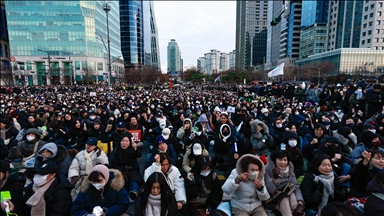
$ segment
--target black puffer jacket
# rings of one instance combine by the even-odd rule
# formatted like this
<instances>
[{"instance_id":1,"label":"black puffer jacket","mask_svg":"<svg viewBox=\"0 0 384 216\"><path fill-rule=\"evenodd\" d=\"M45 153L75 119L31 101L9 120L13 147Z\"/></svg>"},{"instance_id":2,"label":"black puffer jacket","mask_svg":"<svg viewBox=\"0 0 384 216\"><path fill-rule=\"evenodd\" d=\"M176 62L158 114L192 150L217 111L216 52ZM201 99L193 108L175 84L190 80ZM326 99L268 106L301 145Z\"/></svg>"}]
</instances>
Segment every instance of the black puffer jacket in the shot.
<instances>
[{"instance_id":1,"label":"black puffer jacket","mask_svg":"<svg viewBox=\"0 0 384 216\"><path fill-rule=\"evenodd\" d=\"M21 173L19 173L17 169L12 169L10 174L5 184L1 189L1 191L9 191L12 197L11 201L14 205L16 210L12 213L16 213L18 215L28 215L28 212L26 211L27 207L27 205L26 205L23 197L23 193L24 185L26 181L25 176ZM0 215L5 216L5 212L1 211Z\"/></svg>"}]
</instances>

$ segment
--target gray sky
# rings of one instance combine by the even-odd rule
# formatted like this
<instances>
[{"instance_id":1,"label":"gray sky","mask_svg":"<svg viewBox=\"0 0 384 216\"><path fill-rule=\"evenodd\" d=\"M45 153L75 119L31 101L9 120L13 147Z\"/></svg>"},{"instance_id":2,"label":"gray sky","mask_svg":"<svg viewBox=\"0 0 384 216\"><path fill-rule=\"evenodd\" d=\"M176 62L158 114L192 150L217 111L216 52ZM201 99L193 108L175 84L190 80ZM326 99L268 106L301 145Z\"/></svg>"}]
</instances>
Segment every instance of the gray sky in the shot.
<instances>
[{"instance_id":1,"label":"gray sky","mask_svg":"<svg viewBox=\"0 0 384 216\"><path fill-rule=\"evenodd\" d=\"M228 53L235 49L236 7L236 1L154 1L154 7L157 26L158 30L160 51L161 68L165 72L167 68L167 47L168 43L171 39L175 39L179 46L182 54L182 58L184 62L184 66L193 65L197 65L197 58L203 56L212 49L216 49L222 52Z\"/></svg>"}]
</instances>

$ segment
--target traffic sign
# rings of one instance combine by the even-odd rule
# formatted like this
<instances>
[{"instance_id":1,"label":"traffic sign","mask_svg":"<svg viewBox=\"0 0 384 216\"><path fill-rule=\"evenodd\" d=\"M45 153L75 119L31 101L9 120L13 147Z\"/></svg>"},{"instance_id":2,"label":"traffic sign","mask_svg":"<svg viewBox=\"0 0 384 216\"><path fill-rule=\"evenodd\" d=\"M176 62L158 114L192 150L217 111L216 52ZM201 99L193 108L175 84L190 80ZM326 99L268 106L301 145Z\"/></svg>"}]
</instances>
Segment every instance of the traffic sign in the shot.
<instances>
[{"instance_id":1,"label":"traffic sign","mask_svg":"<svg viewBox=\"0 0 384 216\"><path fill-rule=\"evenodd\" d=\"M15 62L16 60L17 59L13 56L10 56L10 58L11 62Z\"/></svg>"}]
</instances>

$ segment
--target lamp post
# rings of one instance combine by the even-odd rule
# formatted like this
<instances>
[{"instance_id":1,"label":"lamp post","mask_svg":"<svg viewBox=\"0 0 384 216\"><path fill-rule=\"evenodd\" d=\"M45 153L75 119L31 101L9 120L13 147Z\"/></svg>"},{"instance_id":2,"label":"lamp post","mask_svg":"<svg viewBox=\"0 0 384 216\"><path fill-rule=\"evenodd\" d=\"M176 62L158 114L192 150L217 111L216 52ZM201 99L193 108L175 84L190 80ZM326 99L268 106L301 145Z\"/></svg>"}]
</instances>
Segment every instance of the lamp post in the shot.
<instances>
[{"instance_id":1,"label":"lamp post","mask_svg":"<svg viewBox=\"0 0 384 216\"><path fill-rule=\"evenodd\" d=\"M40 49L38 49L38 51L47 53L48 57L48 66L47 81L47 85L50 85L51 83L51 78L50 80L51 76L51 71L50 56L49 51L45 51Z\"/></svg>"},{"instance_id":2,"label":"lamp post","mask_svg":"<svg viewBox=\"0 0 384 216\"><path fill-rule=\"evenodd\" d=\"M109 23L108 14L111 9L110 5L108 4L111 2L107 2L107 3L103 5L103 9L106 13L107 25L107 35L108 51L108 85L111 86L111 66L110 49L110 45L109 28Z\"/></svg>"}]
</instances>

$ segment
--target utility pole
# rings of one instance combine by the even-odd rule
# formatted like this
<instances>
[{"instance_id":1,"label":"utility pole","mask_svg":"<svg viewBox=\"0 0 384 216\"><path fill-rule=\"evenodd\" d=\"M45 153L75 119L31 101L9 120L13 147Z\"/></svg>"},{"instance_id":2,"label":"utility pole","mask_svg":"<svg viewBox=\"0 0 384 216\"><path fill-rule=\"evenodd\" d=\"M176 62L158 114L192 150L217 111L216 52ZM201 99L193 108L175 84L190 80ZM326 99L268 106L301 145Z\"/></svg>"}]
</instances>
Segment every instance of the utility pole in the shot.
<instances>
[{"instance_id":1,"label":"utility pole","mask_svg":"<svg viewBox=\"0 0 384 216\"><path fill-rule=\"evenodd\" d=\"M111 66L110 49L110 45L109 28L109 21L108 14L111 9L110 5L108 4L111 2L106 2L108 3L104 4L103 9L106 13L107 25L107 33L108 53L108 81L108 85L111 86Z\"/></svg>"}]
</instances>

